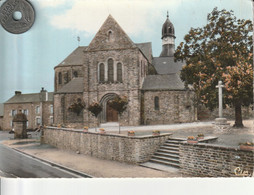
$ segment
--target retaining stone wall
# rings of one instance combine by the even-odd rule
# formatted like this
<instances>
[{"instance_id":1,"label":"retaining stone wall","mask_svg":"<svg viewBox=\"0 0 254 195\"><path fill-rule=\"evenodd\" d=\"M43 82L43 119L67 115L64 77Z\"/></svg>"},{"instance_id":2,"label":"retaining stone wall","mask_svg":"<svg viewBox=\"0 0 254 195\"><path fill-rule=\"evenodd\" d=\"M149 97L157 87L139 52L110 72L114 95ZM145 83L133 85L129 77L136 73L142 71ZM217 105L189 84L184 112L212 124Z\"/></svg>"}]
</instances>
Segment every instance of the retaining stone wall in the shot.
<instances>
[{"instance_id":1,"label":"retaining stone wall","mask_svg":"<svg viewBox=\"0 0 254 195\"><path fill-rule=\"evenodd\" d=\"M218 118L218 108L216 108L212 111L211 111L203 106L199 106L198 109L198 120L204 121L205 120L215 120L213 119ZM243 119L249 119L253 118L253 111L251 106L247 107L246 106L242 106L242 115ZM224 109L223 110L223 117L227 118L229 120L234 120L235 118L235 108L232 108L228 107Z\"/></svg>"},{"instance_id":2,"label":"retaining stone wall","mask_svg":"<svg viewBox=\"0 0 254 195\"><path fill-rule=\"evenodd\" d=\"M158 149L160 145L164 144L167 139L170 138L171 134L163 134L159 136L130 137L122 135L107 134L103 134L88 132L83 132L75 130L69 130L49 127L44 129L43 143L49 144L63 150L79 151L82 154L90 155L96 157L109 160L114 160L122 162L134 163L134 164L148 161L153 153Z\"/></svg>"},{"instance_id":3,"label":"retaining stone wall","mask_svg":"<svg viewBox=\"0 0 254 195\"><path fill-rule=\"evenodd\" d=\"M219 146L214 146L206 144L189 144L185 143L180 146L180 156L181 172L188 175L202 177L235 177L240 176L242 177L245 172L249 176L253 174L254 160L253 156L254 152L252 151L245 151L235 148ZM234 174L236 170L237 174Z\"/></svg>"}]
</instances>

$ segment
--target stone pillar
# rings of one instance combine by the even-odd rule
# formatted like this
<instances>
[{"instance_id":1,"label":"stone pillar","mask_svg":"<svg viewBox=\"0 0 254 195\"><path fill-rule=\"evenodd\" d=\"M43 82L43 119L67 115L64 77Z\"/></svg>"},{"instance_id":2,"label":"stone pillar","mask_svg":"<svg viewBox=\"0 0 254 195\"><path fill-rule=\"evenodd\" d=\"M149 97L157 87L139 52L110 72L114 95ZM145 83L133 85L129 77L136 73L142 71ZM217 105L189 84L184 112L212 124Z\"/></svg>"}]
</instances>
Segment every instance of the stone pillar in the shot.
<instances>
[{"instance_id":1,"label":"stone pillar","mask_svg":"<svg viewBox=\"0 0 254 195\"><path fill-rule=\"evenodd\" d=\"M222 89L224 86L222 83L222 81L219 81L217 86L215 87L219 89L219 118L216 118L215 120L215 124L218 125L228 125L227 120L226 118L223 118L223 100Z\"/></svg>"},{"instance_id":2,"label":"stone pillar","mask_svg":"<svg viewBox=\"0 0 254 195\"><path fill-rule=\"evenodd\" d=\"M21 110L19 110L18 114L15 115L13 120L14 128L14 139L23 139L27 138L27 120L26 115L21 112Z\"/></svg>"}]
</instances>

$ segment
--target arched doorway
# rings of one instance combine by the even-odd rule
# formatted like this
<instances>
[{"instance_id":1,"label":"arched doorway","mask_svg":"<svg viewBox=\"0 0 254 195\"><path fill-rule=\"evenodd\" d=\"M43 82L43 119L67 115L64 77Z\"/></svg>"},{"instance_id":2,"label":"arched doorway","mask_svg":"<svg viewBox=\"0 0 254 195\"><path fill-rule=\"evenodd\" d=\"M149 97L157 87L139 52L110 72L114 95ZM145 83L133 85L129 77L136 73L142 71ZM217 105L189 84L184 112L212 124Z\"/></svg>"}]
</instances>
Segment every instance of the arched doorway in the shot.
<instances>
[{"instance_id":1,"label":"arched doorway","mask_svg":"<svg viewBox=\"0 0 254 195\"><path fill-rule=\"evenodd\" d=\"M110 101L107 102L106 112L106 116L107 122L117 122L118 120L118 112L114 109L111 107L110 106L108 102Z\"/></svg>"},{"instance_id":2,"label":"arched doorway","mask_svg":"<svg viewBox=\"0 0 254 195\"><path fill-rule=\"evenodd\" d=\"M101 98L100 103L102 106L102 113L100 115L100 120L102 123L111 122L117 122L118 120L118 115L117 111L113 109L113 108L109 106L108 102L113 99L118 95L114 93L109 93L105 95Z\"/></svg>"}]
</instances>

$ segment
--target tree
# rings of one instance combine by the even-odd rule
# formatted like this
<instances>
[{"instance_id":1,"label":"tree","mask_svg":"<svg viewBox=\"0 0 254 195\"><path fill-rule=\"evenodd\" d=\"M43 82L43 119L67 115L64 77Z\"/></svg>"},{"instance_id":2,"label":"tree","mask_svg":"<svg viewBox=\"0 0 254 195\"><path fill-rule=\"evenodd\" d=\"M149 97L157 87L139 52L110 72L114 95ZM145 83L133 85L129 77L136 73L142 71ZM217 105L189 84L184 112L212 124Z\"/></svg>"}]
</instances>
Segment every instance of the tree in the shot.
<instances>
[{"instance_id":1,"label":"tree","mask_svg":"<svg viewBox=\"0 0 254 195\"><path fill-rule=\"evenodd\" d=\"M114 99L109 101L109 106L116 110L120 116L121 116L124 111L126 110L128 102L128 100L126 96L120 96L116 95ZM120 121L119 123L119 134L120 132Z\"/></svg>"},{"instance_id":2,"label":"tree","mask_svg":"<svg viewBox=\"0 0 254 195\"><path fill-rule=\"evenodd\" d=\"M97 119L97 125L99 125L98 118L97 118L99 114L100 114L102 110L102 106L97 102L93 102L90 106L89 104L88 111L89 111L93 114L92 115L96 117ZM96 126L96 130L97 132L97 128Z\"/></svg>"},{"instance_id":3,"label":"tree","mask_svg":"<svg viewBox=\"0 0 254 195\"><path fill-rule=\"evenodd\" d=\"M218 91L216 90L216 86L221 79L225 84L224 97L224 103L235 107L235 127L243 127L242 121L241 110L241 105L251 105L253 96L252 91L253 87L252 84L253 74L252 61L253 57L252 52L253 48L252 43L252 35L251 35L253 28L251 20L238 19L234 16L233 11L219 10L215 7L212 12L207 15L207 25L201 28L191 28L188 34L184 38L184 42L181 42L175 53L175 60L181 60L186 62L186 64L183 68L181 74L181 78L186 84L192 84L195 90L199 102L203 104L211 110L218 106Z\"/></svg>"}]
</instances>

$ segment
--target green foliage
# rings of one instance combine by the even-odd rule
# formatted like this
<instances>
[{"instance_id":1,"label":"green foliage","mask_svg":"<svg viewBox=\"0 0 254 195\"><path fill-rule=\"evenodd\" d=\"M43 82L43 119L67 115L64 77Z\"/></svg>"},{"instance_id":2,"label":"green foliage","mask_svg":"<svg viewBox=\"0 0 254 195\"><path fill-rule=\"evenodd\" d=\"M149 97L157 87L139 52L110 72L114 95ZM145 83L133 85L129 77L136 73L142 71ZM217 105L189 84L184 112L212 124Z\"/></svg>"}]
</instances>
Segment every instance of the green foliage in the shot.
<instances>
[{"instance_id":1,"label":"green foliage","mask_svg":"<svg viewBox=\"0 0 254 195\"><path fill-rule=\"evenodd\" d=\"M109 101L109 106L116 110L120 115L126 110L128 102L128 100L126 96L116 96L114 99Z\"/></svg>"},{"instance_id":2,"label":"green foliage","mask_svg":"<svg viewBox=\"0 0 254 195\"><path fill-rule=\"evenodd\" d=\"M97 102L93 102L90 106L89 104L88 110L96 117L100 114L102 110L102 106Z\"/></svg>"},{"instance_id":3,"label":"green foliage","mask_svg":"<svg viewBox=\"0 0 254 195\"><path fill-rule=\"evenodd\" d=\"M82 99L78 99L75 101L69 106L68 110L77 114L78 115L79 115L81 111L85 108L85 103L80 100Z\"/></svg>"},{"instance_id":4,"label":"green foliage","mask_svg":"<svg viewBox=\"0 0 254 195\"><path fill-rule=\"evenodd\" d=\"M186 62L186 64L183 68L181 74L181 79L187 84L192 84L196 92L199 102L202 103L212 110L214 108L218 105L218 90L215 90L219 80L225 82L224 98L224 103L234 105L235 101L239 101L243 104L249 105L253 97L252 92L252 88L253 70L251 65L253 59L252 52L253 48L252 44L252 32L253 28L251 20L238 19L234 16L233 11L219 10L215 7L212 12L207 15L207 25L201 28L191 28L188 34L184 38L184 42L180 43L175 53L175 60L181 60Z\"/></svg>"}]
</instances>

